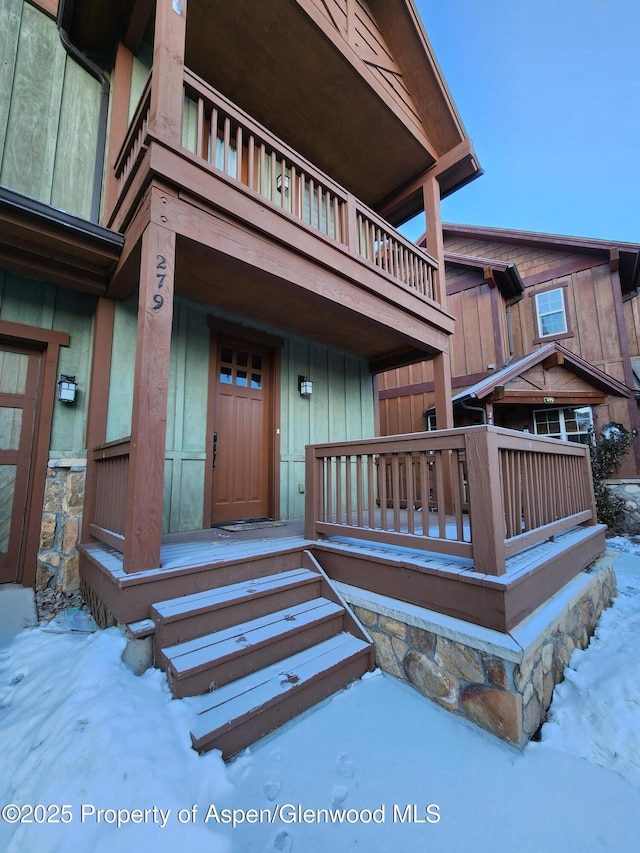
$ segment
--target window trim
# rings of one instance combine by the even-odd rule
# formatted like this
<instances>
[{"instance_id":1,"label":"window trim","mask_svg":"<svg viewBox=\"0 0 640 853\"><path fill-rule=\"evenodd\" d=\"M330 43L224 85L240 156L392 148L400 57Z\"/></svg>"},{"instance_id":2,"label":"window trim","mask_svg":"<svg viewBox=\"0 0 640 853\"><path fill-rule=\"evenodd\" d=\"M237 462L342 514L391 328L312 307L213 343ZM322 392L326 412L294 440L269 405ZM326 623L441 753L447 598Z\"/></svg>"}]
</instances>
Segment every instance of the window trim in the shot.
<instances>
[{"instance_id":1,"label":"window trim","mask_svg":"<svg viewBox=\"0 0 640 853\"><path fill-rule=\"evenodd\" d=\"M568 281L556 282L545 287L537 289L528 295L532 298L532 305L534 329L534 333L533 344L542 344L552 341L566 338L573 337L574 333L571 324L566 293L566 288L568 288ZM554 334L545 335L541 335L537 296L550 292L555 290L560 290L562 294L564 316L565 320L566 331Z\"/></svg>"},{"instance_id":2,"label":"window trim","mask_svg":"<svg viewBox=\"0 0 640 853\"><path fill-rule=\"evenodd\" d=\"M595 423L593 410L593 406L588 404L584 405L548 406L533 410L531 420L534 434L543 437L549 437L567 441L572 440L567 436L581 436L586 435L594 429ZM580 409L588 409L590 414L591 424L589 430L568 433L565 428L565 419L564 412L567 408L573 411ZM558 412L558 421L561 426L559 435L547 433L539 433L537 429L536 414L543 411L546 415L552 412Z\"/></svg>"}]
</instances>

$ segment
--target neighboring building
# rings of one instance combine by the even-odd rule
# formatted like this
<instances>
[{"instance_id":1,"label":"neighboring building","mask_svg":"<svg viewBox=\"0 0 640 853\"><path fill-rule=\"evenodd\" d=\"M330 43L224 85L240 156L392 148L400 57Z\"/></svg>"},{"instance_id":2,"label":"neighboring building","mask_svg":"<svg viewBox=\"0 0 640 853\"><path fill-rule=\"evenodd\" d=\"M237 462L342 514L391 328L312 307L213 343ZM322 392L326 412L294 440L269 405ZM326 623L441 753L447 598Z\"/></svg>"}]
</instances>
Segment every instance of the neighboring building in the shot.
<instances>
[{"instance_id":1,"label":"neighboring building","mask_svg":"<svg viewBox=\"0 0 640 853\"><path fill-rule=\"evenodd\" d=\"M640 351L637 299L640 269L640 245L469 226L443 225L448 305L457 322L451 350L453 398L456 425L487 423L579 442L613 420L634 431L640 424L636 389L640 388L635 372ZM381 434L428 429L435 425L433 379L429 362L385 373L378 379ZM636 441L636 453L629 455L618 475L637 477L640 469L640 444Z\"/></svg>"}]
</instances>

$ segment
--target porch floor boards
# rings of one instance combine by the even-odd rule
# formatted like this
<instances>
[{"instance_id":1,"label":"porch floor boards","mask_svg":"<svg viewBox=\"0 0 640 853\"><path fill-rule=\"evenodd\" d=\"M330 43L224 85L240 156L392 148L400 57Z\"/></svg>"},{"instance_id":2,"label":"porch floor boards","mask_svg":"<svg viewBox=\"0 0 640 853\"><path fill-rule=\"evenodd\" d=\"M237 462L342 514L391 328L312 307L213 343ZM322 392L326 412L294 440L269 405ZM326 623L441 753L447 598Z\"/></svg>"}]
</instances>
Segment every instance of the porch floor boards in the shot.
<instances>
[{"instance_id":1,"label":"porch floor boards","mask_svg":"<svg viewBox=\"0 0 640 853\"><path fill-rule=\"evenodd\" d=\"M304 519L293 519L278 527L242 531L232 533L216 528L166 534L162 538L160 567L134 573L124 572L122 554L101 544L85 546L109 574L123 586L134 580L178 572L207 565L216 566L283 552L317 548L321 550L338 550L376 559L387 559L395 563L407 564L431 574L460 575L472 576L479 582L492 582L502 585L528 572L559 549L564 550L573 540L580 541L588 528L574 528L556 537L554 541L545 541L507 558L507 573L501 576L474 572L473 559L404 546L371 542L362 539L336 535L310 540L304 537Z\"/></svg>"}]
</instances>

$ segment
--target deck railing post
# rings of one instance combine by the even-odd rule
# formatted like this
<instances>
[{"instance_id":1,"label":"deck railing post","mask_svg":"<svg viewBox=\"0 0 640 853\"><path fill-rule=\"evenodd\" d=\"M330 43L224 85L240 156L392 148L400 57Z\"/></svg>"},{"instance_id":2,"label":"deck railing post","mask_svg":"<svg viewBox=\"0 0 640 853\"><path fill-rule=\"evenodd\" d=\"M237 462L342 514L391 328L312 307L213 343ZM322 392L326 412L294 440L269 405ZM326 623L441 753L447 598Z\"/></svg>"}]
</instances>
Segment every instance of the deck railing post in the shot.
<instances>
[{"instance_id":1,"label":"deck railing post","mask_svg":"<svg viewBox=\"0 0 640 853\"><path fill-rule=\"evenodd\" d=\"M318 464L315 458L314 448L311 446L307 446L305 452L305 538L312 540L316 538L316 522L320 508L318 504L318 493L319 485L317 477Z\"/></svg>"},{"instance_id":2,"label":"deck railing post","mask_svg":"<svg viewBox=\"0 0 640 853\"><path fill-rule=\"evenodd\" d=\"M506 571L506 562L504 516L498 445L498 437L491 426L471 427L465 435L474 571L494 575L503 575Z\"/></svg>"}]
</instances>

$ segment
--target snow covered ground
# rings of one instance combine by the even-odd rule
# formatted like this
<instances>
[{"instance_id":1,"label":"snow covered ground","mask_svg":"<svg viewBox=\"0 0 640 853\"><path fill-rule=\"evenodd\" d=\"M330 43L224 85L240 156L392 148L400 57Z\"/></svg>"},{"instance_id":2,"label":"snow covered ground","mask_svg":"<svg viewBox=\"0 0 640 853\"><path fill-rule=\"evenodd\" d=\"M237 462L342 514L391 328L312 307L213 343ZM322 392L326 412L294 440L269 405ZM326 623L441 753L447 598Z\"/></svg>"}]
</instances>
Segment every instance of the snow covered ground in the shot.
<instances>
[{"instance_id":1,"label":"snow covered ground","mask_svg":"<svg viewBox=\"0 0 640 853\"><path fill-rule=\"evenodd\" d=\"M119 660L125 641L116 629L86 635L49 633L41 628L26 629L0 654L0 850L12 852L175 851L183 847L199 853L271 851L392 853L482 851L492 852L633 851L640 834L640 545L621 538L609 544L622 555L615 559L620 594L611 610L606 611L588 650L574 652L563 684L557 687L542 739L521 753L417 695L411 688L377 671L264 740L226 766L216 752L200 757L190 749L189 729L195 705L189 700L172 701L163 674L153 669L138 678Z\"/></svg>"}]
</instances>

